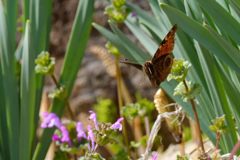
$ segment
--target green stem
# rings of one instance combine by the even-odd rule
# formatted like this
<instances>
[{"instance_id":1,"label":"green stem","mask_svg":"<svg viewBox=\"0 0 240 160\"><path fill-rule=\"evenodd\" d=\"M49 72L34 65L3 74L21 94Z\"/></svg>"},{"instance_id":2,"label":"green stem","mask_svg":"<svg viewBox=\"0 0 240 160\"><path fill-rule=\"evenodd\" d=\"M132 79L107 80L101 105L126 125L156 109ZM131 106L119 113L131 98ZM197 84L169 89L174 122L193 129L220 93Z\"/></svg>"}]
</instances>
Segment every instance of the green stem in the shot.
<instances>
[{"instance_id":1,"label":"green stem","mask_svg":"<svg viewBox=\"0 0 240 160\"><path fill-rule=\"evenodd\" d=\"M200 125L198 114L196 109L196 105L194 99L190 99L190 102L193 110L195 122L196 122L196 128L197 134L199 141L200 144L199 144L201 148L202 152L202 153L206 153L205 152L204 146L201 134L201 130ZM186 82L186 80L183 80L184 85L187 93L188 91L189 93L189 89L188 86Z\"/></svg>"},{"instance_id":2,"label":"green stem","mask_svg":"<svg viewBox=\"0 0 240 160\"><path fill-rule=\"evenodd\" d=\"M71 109L69 101L67 99L66 106L71 119L74 120L75 118L73 111ZM54 74L52 74L51 77L53 81L56 86L56 87L60 87L59 86L58 82Z\"/></svg>"}]
</instances>

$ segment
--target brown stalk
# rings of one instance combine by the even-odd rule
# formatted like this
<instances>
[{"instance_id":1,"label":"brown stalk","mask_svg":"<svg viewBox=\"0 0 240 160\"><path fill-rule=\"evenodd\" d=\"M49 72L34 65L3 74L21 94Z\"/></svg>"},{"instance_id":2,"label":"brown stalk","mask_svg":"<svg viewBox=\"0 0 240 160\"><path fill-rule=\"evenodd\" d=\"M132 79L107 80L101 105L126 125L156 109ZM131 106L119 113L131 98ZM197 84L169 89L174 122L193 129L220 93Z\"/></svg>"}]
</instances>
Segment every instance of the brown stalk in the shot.
<instances>
[{"instance_id":1,"label":"brown stalk","mask_svg":"<svg viewBox=\"0 0 240 160\"><path fill-rule=\"evenodd\" d=\"M118 104L118 112L120 115L120 110L123 105L122 90L121 83L122 85L121 81L122 77L121 78L121 73L119 65L119 56L115 56L115 62L116 72L117 88ZM128 135L127 131L126 124L127 123L125 119L124 118L123 125L123 131L124 143L126 144L128 153L130 156L130 149Z\"/></svg>"},{"instance_id":2,"label":"brown stalk","mask_svg":"<svg viewBox=\"0 0 240 160\"><path fill-rule=\"evenodd\" d=\"M68 100L67 99L66 105L69 115L72 120L76 119L75 118L73 111L72 111ZM51 77L53 81L56 86L56 87L60 87L59 86L58 82L54 74L52 74Z\"/></svg>"},{"instance_id":3,"label":"brown stalk","mask_svg":"<svg viewBox=\"0 0 240 160\"><path fill-rule=\"evenodd\" d=\"M199 142L198 146L199 145L201 149L203 154L205 153L204 145L203 142L201 134L201 130L200 125L198 114L196 109L196 105L194 99L190 99L190 101L193 111L194 115L194 119L196 123L196 130ZM186 80L183 80L184 85L187 93L188 91L189 93L189 89L188 86L186 82Z\"/></svg>"}]
</instances>

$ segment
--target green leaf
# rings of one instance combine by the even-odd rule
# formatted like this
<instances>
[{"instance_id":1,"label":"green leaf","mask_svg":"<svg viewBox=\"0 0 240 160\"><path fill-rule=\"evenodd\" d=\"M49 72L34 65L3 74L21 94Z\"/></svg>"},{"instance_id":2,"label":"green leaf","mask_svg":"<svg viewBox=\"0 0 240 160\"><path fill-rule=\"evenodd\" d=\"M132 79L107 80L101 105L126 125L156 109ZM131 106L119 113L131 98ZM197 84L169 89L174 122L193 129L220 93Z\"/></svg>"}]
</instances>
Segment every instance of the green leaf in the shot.
<instances>
[{"instance_id":1,"label":"green leaf","mask_svg":"<svg viewBox=\"0 0 240 160\"><path fill-rule=\"evenodd\" d=\"M172 7L165 4L161 4L161 7L166 14L168 15L169 19L180 26L181 29L185 32L191 37L195 39L202 45L206 48L210 50L212 54L216 55L217 57L223 61L233 69L238 72L240 72L240 64L238 63L240 59L240 55L238 50L232 46L219 35L212 31L211 32L206 28L202 26L197 22L191 19L185 15L180 11Z\"/></svg>"},{"instance_id":2,"label":"green leaf","mask_svg":"<svg viewBox=\"0 0 240 160\"><path fill-rule=\"evenodd\" d=\"M16 12L16 6L13 5L17 3L15 0L10 0L5 2L5 6L4 7L2 1L0 1L0 57L0 61L2 77L2 84L4 92L5 106L5 110L7 125L8 130L6 131L8 135L7 138L8 138L9 148L7 149L11 155L5 155L10 157L10 159L18 159L19 139L19 105L18 88L17 83L18 85L17 77L15 76L16 72L16 64L15 59L13 55L16 43L15 41L16 25ZM5 115L2 116L5 117Z\"/></svg>"},{"instance_id":3,"label":"green leaf","mask_svg":"<svg viewBox=\"0 0 240 160\"><path fill-rule=\"evenodd\" d=\"M146 61L148 59L150 59L150 55L144 52L136 46L136 44L134 43L126 37L124 33L120 31L114 23L110 22L109 23L111 28L115 34L119 37L120 41L120 42L125 49L126 47L127 53L124 54L130 55L129 54L133 56L135 60L138 60L138 62L142 63ZM121 43L124 42L126 43Z\"/></svg>"},{"instance_id":4,"label":"green leaf","mask_svg":"<svg viewBox=\"0 0 240 160\"><path fill-rule=\"evenodd\" d=\"M237 20L233 18L229 12L228 12L223 8L222 8L220 4L219 4L215 1L210 1L207 3L203 1L198 1L198 2L202 9L206 11L209 15L211 15L214 20L215 24L218 25L221 30L228 33L231 37L232 38L239 44L240 42L240 37L237 35L240 35L240 25L237 21Z\"/></svg>"},{"instance_id":5,"label":"green leaf","mask_svg":"<svg viewBox=\"0 0 240 160\"><path fill-rule=\"evenodd\" d=\"M31 159L32 147L35 135L35 126L34 122L35 118L34 112L35 104L35 82L34 59L34 55L29 51L31 51L30 46L31 48L30 37L31 32L30 29L30 23L31 22L27 21L23 43L22 67L21 73L20 88L21 109L20 115L20 139L19 137L20 142L19 155L19 159L28 160L26 159Z\"/></svg>"},{"instance_id":6,"label":"green leaf","mask_svg":"<svg viewBox=\"0 0 240 160\"><path fill-rule=\"evenodd\" d=\"M59 82L60 84L64 85L66 93L66 98L64 99L54 99L52 106L51 112L54 112L58 114L58 115L62 115L67 99L69 96L71 92L74 82L76 78L79 67L81 63L89 36L91 26L93 11L94 0L90 0L86 1L79 1L78 7L73 26L68 44L64 62L64 65L61 74ZM43 160L47 152L47 150L51 141L51 136L53 132L54 131L49 129L44 131L39 143L38 144L33 157L34 160Z\"/></svg>"},{"instance_id":7,"label":"green leaf","mask_svg":"<svg viewBox=\"0 0 240 160\"><path fill-rule=\"evenodd\" d=\"M158 46L145 32L144 33L140 27L138 27L137 23L134 23L128 20L126 21L125 22L125 23L127 26L132 32L139 40L141 43L152 56L153 56L153 55L157 49L158 47Z\"/></svg>"}]
</instances>

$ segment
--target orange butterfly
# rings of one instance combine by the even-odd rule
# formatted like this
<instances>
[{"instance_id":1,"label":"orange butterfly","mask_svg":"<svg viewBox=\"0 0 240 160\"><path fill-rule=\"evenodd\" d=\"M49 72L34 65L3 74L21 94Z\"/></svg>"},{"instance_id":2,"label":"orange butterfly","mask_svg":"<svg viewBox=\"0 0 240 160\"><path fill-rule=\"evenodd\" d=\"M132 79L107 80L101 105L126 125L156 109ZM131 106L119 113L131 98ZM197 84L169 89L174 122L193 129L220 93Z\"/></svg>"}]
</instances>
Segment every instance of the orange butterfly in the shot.
<instances>
[{"instance_id":1,"label":"orange butterfly","mask_svg":"<svg viewBox=\"0 0 240 160\"><path fill-rule=\"evenodd\" d=\"M174 43L175 35L177 29L177 25L174 25L165 37L161 43L159 47L155 53L153 57L150 61L146 61L144 64L144 65L139 64L135 64L127 61L120 61L123 63L132 65L139 69L143 70L148 76L152 84L152 85L156 87L160 85L160 83L164 81L167 77L171 70L173 61L173 57L172 52L174 47Z\"/></svg>"}]
</instances>

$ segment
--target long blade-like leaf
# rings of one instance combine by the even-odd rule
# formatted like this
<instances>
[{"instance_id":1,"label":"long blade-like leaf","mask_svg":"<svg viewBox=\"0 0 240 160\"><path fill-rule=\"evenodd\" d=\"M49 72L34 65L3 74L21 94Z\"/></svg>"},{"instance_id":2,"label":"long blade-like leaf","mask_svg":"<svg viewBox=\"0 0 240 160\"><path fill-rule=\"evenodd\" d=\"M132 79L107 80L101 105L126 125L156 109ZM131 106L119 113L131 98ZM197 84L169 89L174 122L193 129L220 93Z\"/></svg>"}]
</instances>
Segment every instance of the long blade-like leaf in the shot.
<instances>
[{"instance_id":1,"label":"long blade-like leaf","mask_svg":"<svg viewBox=\"0 0 240 160\"><path fill-rule=\"evenodd\" d=\"M238 23L236 19L235 19L223 8L215 1L210 1L206 3L207 2L202 1L198 1L198 2L203 9L204 10L213 17L215 24L217 24L220 28L222 30L225 32L227 32L239 45L240 43L240 23Z\"/></svg>"},{"instance_id":2,"label":"long blade-like leaf","mask_svg":"<svg viewBox=\"0 0 240 160\"><path fill-rule=\"evenodd\" d=\"M35 118L34 116L35 102L35 81L34 60L34 54L31 53L30 32L30 24L28 20L26 24L24 39L23 42L23 46L22 67L21 73L20 94L21 102L20 133L20 139L19 158L21 160L29 160L31 159L32 149L34 134L35 126L34 122Z\"/></svg>"},{"instance_id":3,"label":"long blade-like leaf","mask_svg":"<svg viewBox=\"0 0 240 160\"><path fill-rule=\"evenodd\" d=\"M229 66L238 72L240 72L240 63L239 65L240 56L239 51L226 41L219 36L212 32L210 32L205 28L195 21L191 19L184 14L180 11L172 7L165 4L161 4L161 7L163 10L169 17L173 22L178 24L184 32L185 32L191 37L195 39L205 47L211 51L215 55L220 59L222 60Z\"/></svg>"},{"instance_id":4,"label":"long blade-like leaf","mask_svg":"<svg viewBox=\"0 0 240 160\"><path fill-rule=\"evenodd\" d=\"M93 11L94 0L90 0L86 1L80 1L78 7L73 27L68 45L65 58L64 65L64 66L61 73L60 81L59 83L65 87L66 97L63 98L65 99L54 99L52 107L52 112L54 112L58 114L58 115L62 115L66 101L70 94L80 65L82 60L89 35L91 26ZM45 130L42 136L40 141L37 146L33 159L36 160L40 160L44 159L45 156L51 140L50 136L52 135L53 131L54 130Z\"/></svg>"},{"instance_id":5,"label":"long blade-like leaf","mask_svg":"<svg viewBox=\"0 0 240 160\"><path fill-rule=\"evenodd\" d=\"M16 0L10 0L6 2L4 7L1 0L0 3L0 57L0 61L2 77L3 86L5 102L5 108L7 124L8 130L7 129L8 136L7 136L9 144L10 159L18 159L19 137L19 108L18 87L18 83L16 75L16 62L14 56L14 51L16 43L15 41L16 35L16 11L17 13L16 6Z\"/></svg>"}]
</instances>

